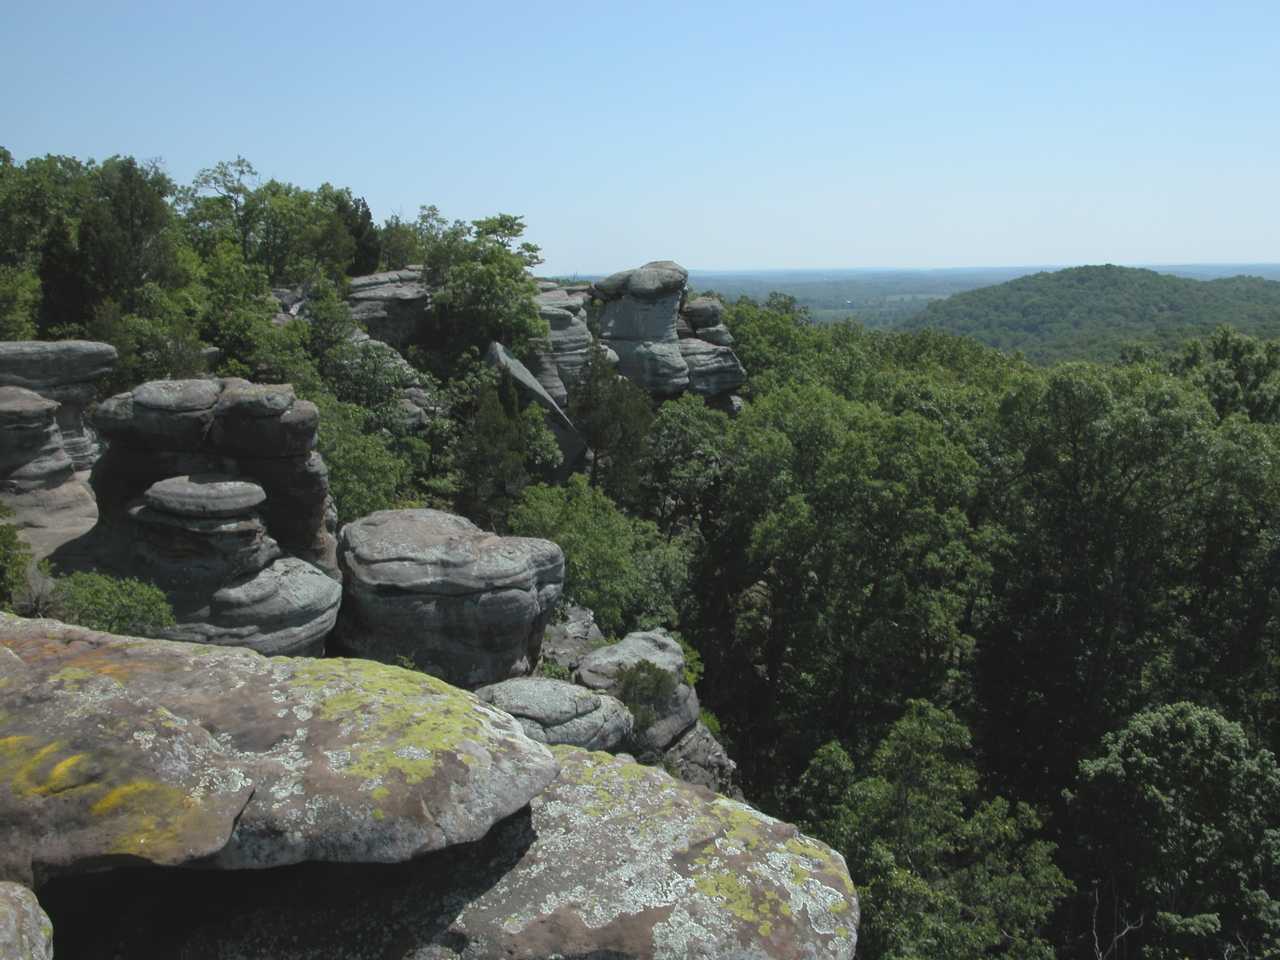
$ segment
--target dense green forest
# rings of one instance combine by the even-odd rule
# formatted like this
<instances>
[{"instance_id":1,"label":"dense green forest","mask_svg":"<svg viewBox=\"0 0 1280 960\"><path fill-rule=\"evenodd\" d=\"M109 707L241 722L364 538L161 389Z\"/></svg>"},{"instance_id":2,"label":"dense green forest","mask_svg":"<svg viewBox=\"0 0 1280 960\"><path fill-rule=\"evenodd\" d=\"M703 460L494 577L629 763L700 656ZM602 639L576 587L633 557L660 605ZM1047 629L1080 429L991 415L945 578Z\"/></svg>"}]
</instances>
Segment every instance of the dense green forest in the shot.
<instances>
[{"instance_id":1,"label":"dense green forest","mask_svg":"<svg viewBox=\"0 0 1280 960\"><path fill-rule=\"evenodd\" d=\"M1082 267L1036 274L929 303L923 311L901 322L902 329L934 328L964 335L1001 350L1020 352L1038 364L1077 359L1116 360L1132 349L1148 349L1167 354L1177 350L1186 339L1207 334L1219 324L1228 324L1243 332L1266 337L1280 336L1280 282L1249 275L1201 281L1147 270L1106 265Z\"/></svg>"},{"instance_id":2,"label":"dense green forest","mask_svg":"<svg viewBox=\"0 0 1280 960\"><path fill-rule=\"evenodd\" d=\"M16 164L0 153L0 320L4 338L86 336L116 343L123 359L115 387L152 377L211 372L293 384L322 407L321 442L343 521L389 505L430 504L457 510L496 529L556 539L567 555L566 599L592 607L607 634L662 624L686 644L701 698L740 769L746 797L837 847L847 859L863 905L858 956L870 958L1246 958L1280 953L1280 420L1280 344L1221 327L1162 355L1134 350L1115 362L1072 362L1043 367L942 330L879 331L850 322L817 325L792 296L736 299L725 314L749 378L743 411L733 420L690 396L656 405L597 358L570 399L570 413L597 453L591 471L552 483L558 454L536 409L521 410L513 391L480 362L477 346L495 337L517 349L543 332L529 299L539 251L523 242L517 216L451 223L429 206L416 221L376 223L351 189L260 182L245 160L213 165L187 187L128 157L93 164L55 156ZM438 293L424 340L406 352L412 372L376 353L353 353L346 339L356 329L341 299L346 276L415 262ZM1254 330L1261 281L1228 281L1206 317ZM276 325L270 286L304 283L312 293L307 315ZM438 400L425 422L404 423L392 399L408 377ZM1073 316L1072 288L1091 303L1106 282L1056 285L1037 317ZM1104 267L1101 273L1164 289L1174 278ZM0 525L0 549L17 549Z\"/></svg>"}]
</instances>

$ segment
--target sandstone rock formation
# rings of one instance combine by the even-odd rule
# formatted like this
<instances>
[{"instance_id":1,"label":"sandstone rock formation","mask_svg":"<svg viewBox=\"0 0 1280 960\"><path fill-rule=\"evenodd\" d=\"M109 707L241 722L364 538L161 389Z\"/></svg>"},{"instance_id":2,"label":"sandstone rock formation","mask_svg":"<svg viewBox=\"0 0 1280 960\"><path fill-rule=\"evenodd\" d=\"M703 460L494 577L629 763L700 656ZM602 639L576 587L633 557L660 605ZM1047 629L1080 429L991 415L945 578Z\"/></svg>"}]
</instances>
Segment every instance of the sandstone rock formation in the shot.
<instances>
[{"instance_id":1,"label":"sandstone rock formation","mask_svg":"<svg viewBox=\"0 0 1280 960\"><path fill-rule=\"evenodd\" d=\"M403 657L426 672L463 686L474 687L528 674L538 657L543 631L560 596L564 575L564 557L559 547L546 540L498 536L481 530L464 518L437 510L383 510L344 526L340 534L339 559L344 577L344 598L336 641L347 651L385 662L400 662Z\"/></svg>"},{"instance_id":2,"label":"sandstone rock formation","mask_svg":"<svg viewBox=\"0 0 1280 960\"><path fill-rule=\"evenodd\" d=\"M614 698L568 682L541 677L522 677L479 688L475 692L478 697L515 717L531 739L547 744L574 746L589 750L614 751L632 735L633 719L627 708Z\"/></svg>"},{"instance_id":3,"label":"sandstone rock formation","mask_svg":"<svg viewBox=\"0 0 1280 960\"><path fill-rule=\"evenodd\" d=\"M687 277L687 270L672 261L655 261L636 269L618 272L594 284L593 293L605 303L600 318L601 341L618 354L620 372L652 395L664 397L677 395L689 387L688 368L679 348L676 320Z\"/></svg>"},{"instance_id":4,"label":"sandstone rock formation","mask_svg":"<svg viewBox=\"0 0 1280 960\"><path fill-rule=\"evenodd\" d=\"M91 479L105 532L128 527L128 510L155 482L182 475L225 474L261 485L267 497L260 509L266 527L286 552L336 573L334 519L325 464L314 450L319 415L313 403L297 400L289 385L255 385L241 379L153 381L102 402L94 416L94 424L111 445L94 469Z\"/></svg>"},{"instance_id":5,"label":"sandstone rock formation","mask_svg":"<svg viewBox=\"0 0 1280 960\"><path fill-rule=\"evenodd\" d=\"M39 884L54 876L132 863L189 864L228 869L276 866L310 860L394 862L481 838L498 821L522 807L555 777L557 764L546 748L529 740L511 717L427 675L362 661L267 658L250 651L118 637L47 621L0 616L0 719L0 879Z\"/></svg>"},{"instance_id":6,"label":"sandstone rock formation","mask_svg":"<svg viewBox=\"0 0 1280 960\"><path fill-rule=\"evenodd\" d=\"M718 345L696 337L679 340L679 350L687 366L690 390L696 394L709 398L730 393L746 382L746 373L733 350L728 346Z\"/></svg>"},{"instance_id":7,"label":"sandstone rock formation","mask_svg":"<svg viewBox=\"0 0 1280 960\"><path fill-rule=\"evenodd\" d=\"M570 671L575 670L582 658L592 650L605 644L605 637L596 624L592 610L578 606L569 606L564 612L564 621L549 624L545 630L541 653L544 659Z\"/></svg>"},{"instance_id":8,"label":"sandstone rock formation","mask_svg":"<svg viewBox=\"0 0 1280 960\"><path fill-rule=\"evenodd\" d=\"M0 882L0 960L53 960L52 925L33 892L24 886L11 882Z\"/></svg>"},{"instance_id":9,"label":"sandstone rock formation","mask_svg":"<svg viewBox=\"0 0 1280 960\"><path fill-rule=\"evenodd\" d=\"M94 524L98 515L92 494L76 475L74 462L66 452L56 418L59 403L22 387L0 386L0 500L14 512L12 521L39 560L63 544L85 534Z\"/></svg>"},{"instance_id":10,"label":"sandstone rock formation","mask_svg":"<svg viewBox=\"0 0 1280 960\"><path fill-rule=\"evenodd\" d=\"M437 960L605 958L612 960L850 960L854 954L860 909L843 861L833 850L744 805L677 782L662 772L606 755L556 747L561 775L523 811L497 824L481 842L428 855L417 861L392 867L317 864L249 874L158 870L128 883L143 883L150 910L129 916L128 902L104 880L89 877L63 892L68 924L105 956L179 956L189 960L355 960L410 957ZM62 922L52 899L46 903L55 924ZM181 926L170 918L185 915L193 920Z\"/></svg>"},{"instance_id":11,"label":"sandstone rock formation","mask_svg":"<svg viewBox=\"0 0 1280 960\"><path fill-rule=\"evenodd\" d=\"M412 264L402 269L351 278L348 301L353 319L364 325L370 336L398 348L402 348L413 342L421 333L430 303L430 293L421 282L422 266Z\"/></svg>"},{"instance_id":12,"label":"sandstone rock formation","mask_svg":"<svg viewBox=\"0 0 1280 960\"><path fill-rule=\"evenodd\" d=\"M13 386L26 388L58 403L57 420L64 447L78 471L91 468L100 453L96 435L84 420L84 410L96 397L96 382L112 370L118 358L116 348L106 343L68 340L52 342L36 341L16 341L0 342L0 387Z\"/></svg>"},{"instance_id":13,"label":"sandstone rock formation","mask_svg":"<svg viewBox=\"0 0 1280 960\"><path fill-rule=\"evenodd\" d=\"M564 287L548 282L543 282L535 299L540 315L549 325L550 352L561 384L569 388L578 381L588 360L593 340L586 319L586 309L591 297L589 285Z\"/></svg>"}]
</instances>

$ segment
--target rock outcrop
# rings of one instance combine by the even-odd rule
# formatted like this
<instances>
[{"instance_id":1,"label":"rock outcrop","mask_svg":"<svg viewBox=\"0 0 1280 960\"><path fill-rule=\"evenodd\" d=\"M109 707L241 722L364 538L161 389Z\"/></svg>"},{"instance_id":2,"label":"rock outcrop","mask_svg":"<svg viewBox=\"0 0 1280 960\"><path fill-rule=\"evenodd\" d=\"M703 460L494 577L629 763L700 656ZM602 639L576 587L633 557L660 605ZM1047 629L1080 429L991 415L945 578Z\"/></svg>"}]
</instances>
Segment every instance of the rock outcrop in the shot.
<instances>
[{"instance_id":1,"label":"rock outcrop","mask_svg":"<svg viewBox=\"0 0 1280 960\"><path fill-rule=\"evenodd\" d=\"M568 671L575 670L582 658L594 649L605 645L605 637L595 622L594 611L578 606L569 606L564 612L564 620L549 624L545 630L541 653L544 659L551 662Z\"/></svg>"},{"instance_id":2,"label":"rock outcrop","mask_svg":"<svg viewBox=\"0 0 1280 960\"><path fill-rule=\"evenodd\" d=\"M562 455L562 470L566 475L581 462L586 452L586 444L558 401L550 394L540 379L498 342L491 342L486 354L486 361L493 367L511 377L526 402L536 403L543 409L545 421L555 437ZM543 363L544 371L549 360Z\"/></svg>"},{"instance_id":3,"label":"rock outcrop","mask_svg":"<svg viewBox=\"0 0 1280 960\"><path fill-rule=\"evenodd\" d=\"M66 451L56 418L59 403L30 390L14 386L0 386L0 500L15 514L11 520L39 560L60 546L85 534L97 520L98 512L91 492L76 475L74 462Z\"/></svg>"},{"instance_id":4,"label":"rock outcrop","mask_svg":"<svg viewBox=\"0 0 1280 960\"><path fill-rule=\"evenodd\" d=\"M33 892L21 884L0 881L0 960L53 960L52 925Z\"/></svg>"},{"instance_id":5,"label":"rock outcrop","mask_svg":"<svg viewBox=\"0 0 1280 960\"><path fill-rule=\"evenodd\" d=\"M690 391L706 398L711 398L731 393L746 382L746 373L735 353L729 346L720 345L697 338L687 338L679 341L679 350L687 366Z\"/></svg>"},{"instance_id":6,"label":"rock outcrop","mask_svg":"<svg viewBox=\"0 0 1280 960\"><path fill-rule=\"evenodd\" d=\"M588 360L593 341L586 319L587 305L591 298L589 285L562 287L550 282L543 282L535 299L541 317L546 320L550 329L549 340L550 354L555 366L558 378L563 387L570 387L578 381Z\"/></svg>"},{"instance_id":7,"label":"rock outcrop","mask_svg":"<svg viewBox=\"0 0 1280 960\"><path fill-rule=\"evenodd\" d=\"M113 369L118 359L117 348L105 343L69 340L65 341L16 341L0 342L0 387L11 386L26 388L58 403L57 420L64 448L79 472L91 468L100 453L96 435L84 418L85 408L96 398L97 382Z\"/></svg>"},{"instance_id":8,"label":"rock outcrop","mask_svg":"<svg viewBox=\"0 0 1280 960\"><path fill-rule=\"evenodd\" d=\"M117 883L89 877L45 900L55 925L63 923L99 956L170 956L193 960L356 960L411 957L438 960L605 958L612 960L852 960L860 907L839 854L746 806L619 758L556 747L560 776L523 811L496 825L481 842L392 867L317 864L249 874L170 870L134 873L142 894L126 900Z\"/></svg>"},{"instance_id":9,"label":"rock outcrop","mask_svg":"<svg viewBox=\"0 0 1280 960\"><path fill-rule=\"evenodd\" d=\"M483 837L494 823L524 806L555 778L557 762L507 715L429 675L362 661L267 658L253 652L112 636L51 621L28 621L0 614L0 879L37 884L55 876L126 864L199 865L224 869L259 868L309 861L395 862Z\"/></svg>"},{"instance_id":10,"label":"rock outcrop","mask_svg":"<svg viewBox=\"0 0 1280 960\"><path fill-rule=\"evenodd\" d=\"M676 322L688 272L672 261L655 261L638 268L616 273L594 284L593 293L605 303L600 318L601 341L619 356L618 371L652 395L661 397L676 396L689 387L688 367L680 351Z\"/></svg>"},{"instance_id":11,"label":"rock outcrop","mask_svg":"<svg viewBox=\"0 0 1280 960\"><path fill-rule=\"evenodd\" d=\"M564 557L559 547L546 540L496 536L457 516L432 509L380 511L344 526L340 534L339 559L344 577L344 600L335 639L346 651L385 662L412 662L417 668L463 686L474 687L528 674L538 657L543 631L560 596L564 577Z\"/></svg>"},{"instance_id":12,"label":"rock outcrop","mask_svg":"<svg viewBox=\"0 0 1280 960\"><path fill-rule=\"evenodd\" d=\"M353 319L364 325L370 336L401 349L413 342L421 335L430 303L430 293L421 281L422 266L411 265L402 269L351 278L348 301Z\"/></svg>"},{"instance_id":13,"label":"rock outcrop","mask_svg":"<svg viewBox=\"0 0 1280 960\"><path fill-rule=\"evenodd\" d=\"M319 413L311 402L298 400L289 385L255 385L241 379L153 381L102 402L92 420L111 445L90 476L105 532L129 527L129 509L155 482L183 475L223 474L259 484L267 497L259 509L267 528L284 551L336 574L334 516L329 494L327 470L315 447Z\"/></svg>"},{"instance_id":14,"label":"rock outcrop","mask_svg":"<svg viewBox=\"0 0 1280 960\"><path fill-rule=\"evenodd\" d=\"M619 749L632 735L633 719L627 708L614 698L565 681L540 677L522 677L479 688L475 692L478 697L515 717L530 738L542 743L573 746L589 750L613 751Z\"/></svg>"}]
</instances>

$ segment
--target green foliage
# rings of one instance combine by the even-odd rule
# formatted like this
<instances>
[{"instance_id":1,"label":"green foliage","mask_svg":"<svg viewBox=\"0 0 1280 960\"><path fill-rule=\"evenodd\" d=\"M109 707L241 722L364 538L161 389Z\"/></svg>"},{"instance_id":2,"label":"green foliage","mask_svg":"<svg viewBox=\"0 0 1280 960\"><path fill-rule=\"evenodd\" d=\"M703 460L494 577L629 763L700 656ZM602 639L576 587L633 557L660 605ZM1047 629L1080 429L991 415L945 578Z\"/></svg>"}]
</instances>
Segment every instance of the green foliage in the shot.
<instances>
[{"instance_id":1,"label":"green foliage","mask_svg":"<svg viewBox=\"0 0 1280 960\"><path fill-rule=\"evenodd\" d=\"M642 731L653 725L668 706L677 688L677 680L673 675L647 660L641 660L631 666L619 671L616 678L615 695L633 714L636 731Z\"/></svg>"},{"instance_id":2,"label":"green foliage","mask_svg":"<svg viewBox=\"0 0 1280 960\"><path fill-rule=\"evenodd\" d=\"M408 479L409 466L390 449L389 438L379 433L365 432L367 412L355 404L344 403L329 395L322 394L312 398L320 410L318 448L328 467L330 490L337 507L339 523L343 524L376 511L396 507L402 489Z\"/></svg>"},{"instance_id":3,"label":"green foliage","mask_svg":"<svg viewBox=\"0 0 1280 960\"><path fill-rule=\"evenodd\" d=\"M0 264L0 340L25 340L34 339L36 335L36 322L41 296L39 277L34 271L14 266Z\"/></svg>"},{"instance_id":4,"label":"green foliage","mask_svg":"<svg viewBox=\"0 0 1280 960\"><path fill-rule=\"evenodd\" d=\"M594 455L590 477L592 485L600 486L619 503L628 503L636 497L640 478L638 471L644 440L653 416L647 395L631 381L618 375L599 344L593 344L585 367L570 396L568 415Z\"/></svg>"},{"instance_id":5,"label":"green foliage","mask_svg":"<svg viewBox=\"0 0 1280 960\"><path fill-rule=\"evenodd\" d=\"M1126 952L1153 960L1275 955L1280 948L1280 802L1280 771L1271 752L1252 746L1241 727L1212 710L1184 701L1140 713L1102 740L1101 754L1080 764L1081 783L1074 801L1074 816L1083 834L1086 890L1105 907L1090 914L1087 899L1081 908L1103 945L1123 939Z\"/></svg>"},{"instance_id":6,"label":"green foliage","mask_svg":"<svg viewBox=\"0 0 1280 960\"><path fill-rule=\"evenodd\" d=\"M981 801L967 731L951 712L914 700L875 751L868 776L858 779L852 761L838 743L830 742L817 751L801 779L797 793L806 807L804 827L843 852L860 896L862 912L859 946L867 955L892 960L922 957L978 958L996 955L1018 958L1051 958L1054 953L1042 933L1056 902L1068 892L1070 886L1053 862L1053 846L1033 838L1040 824L1032 809L997 798Z\"/></svg>"},{"instance_id":7,"label":"green foliage","mask_svg":"<svg viewBox=\"0 0 1280 960\"><path fill-rule=\"evenodd\" d=\"M4 503L0 502L0 610L12 611L13 605L25 583L27 569L31 561L30 550L20 538L16 527L4 521L12 516L12 512Z\"/></svg>"},{"instance_id":8,"label":"green foliage","mask_svg":"<svg viewBox=\"0 0 1280 960\"><path fill-rule=\"evenodd\" d=\"M589 485L584 476L574 474L564 486L535 485L528 488L511 514L510 527L513 534L546 538L560 545L566 556L565 597L568 602L591 608L602 631L616 636L637 625L648 626L669 625L676 612L669 604L685 591L688 573L688 552L684 543L663 539L652 523L626 516L602 491Z\"/></svg>"},{"instance_id":9,"label":"green foliage","mask_svg":"<svg viewBox=\"0 0 1280 960\"><path fill-rule=\"evenodd\" d=\"M139 636L154 636L164 628L175 624L173 611L163 591L151 584L132 578L119 579L95 572L76 572L58 581L54 599L54 610L58 619L92 629L117 634Z\"/></svg>"},{"instance_id":10,"label":"green foliage","mask_svg":"<svg viewBox=\"0 0 1280 960\"><path fill-rule=\"evenodd\" d=\"M999 285L965 292L929 304L925 311L903 322L903 329L936 328L964 334L1001 350L1018 351L1037 362L1048 363L1071 359L1114 360L1133 342L1144 344L1164 353L1174 353L1187 338L1205 335L1221 324L1230 324L1247 333L1280 336L1280 282L1244 276L1206 281L1187 279L1140 269L1108 265L1081 267L1019 278Z\"/></svg>"},{"instance_id":11,"label":"green foliage","mask_svg":"<svg viewBox=\"0 0 1280 960\"><path fill-rule=\"evenodd\" d=\"M572 680L572 671L568 668L548 659L544 658L539 661L536 673L537 676L549 679L558 680L567 682Z\"/></svg>"}]
</instances>

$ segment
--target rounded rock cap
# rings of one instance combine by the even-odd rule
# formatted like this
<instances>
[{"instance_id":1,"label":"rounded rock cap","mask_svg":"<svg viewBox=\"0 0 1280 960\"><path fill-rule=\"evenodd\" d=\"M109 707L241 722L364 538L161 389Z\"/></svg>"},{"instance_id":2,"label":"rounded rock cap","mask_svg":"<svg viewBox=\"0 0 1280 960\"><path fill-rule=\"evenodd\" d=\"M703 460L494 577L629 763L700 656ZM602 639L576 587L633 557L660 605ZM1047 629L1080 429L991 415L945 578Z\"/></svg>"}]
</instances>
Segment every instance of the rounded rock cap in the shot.
<instances>
[{"instance_id":1,"label":"rounded rock cap","mask_svg":"<svg viewBox=\"0 0 1280 960\"><path fill-rule=\"evenodd\" d=\"M189 517L229 518L244 515L265 501L266 495L262 487L254 483L219 474L205 474L166 478L152 485L144 494L144 501L150 507L167 513Z\"/></svg>"}]
</instances>

